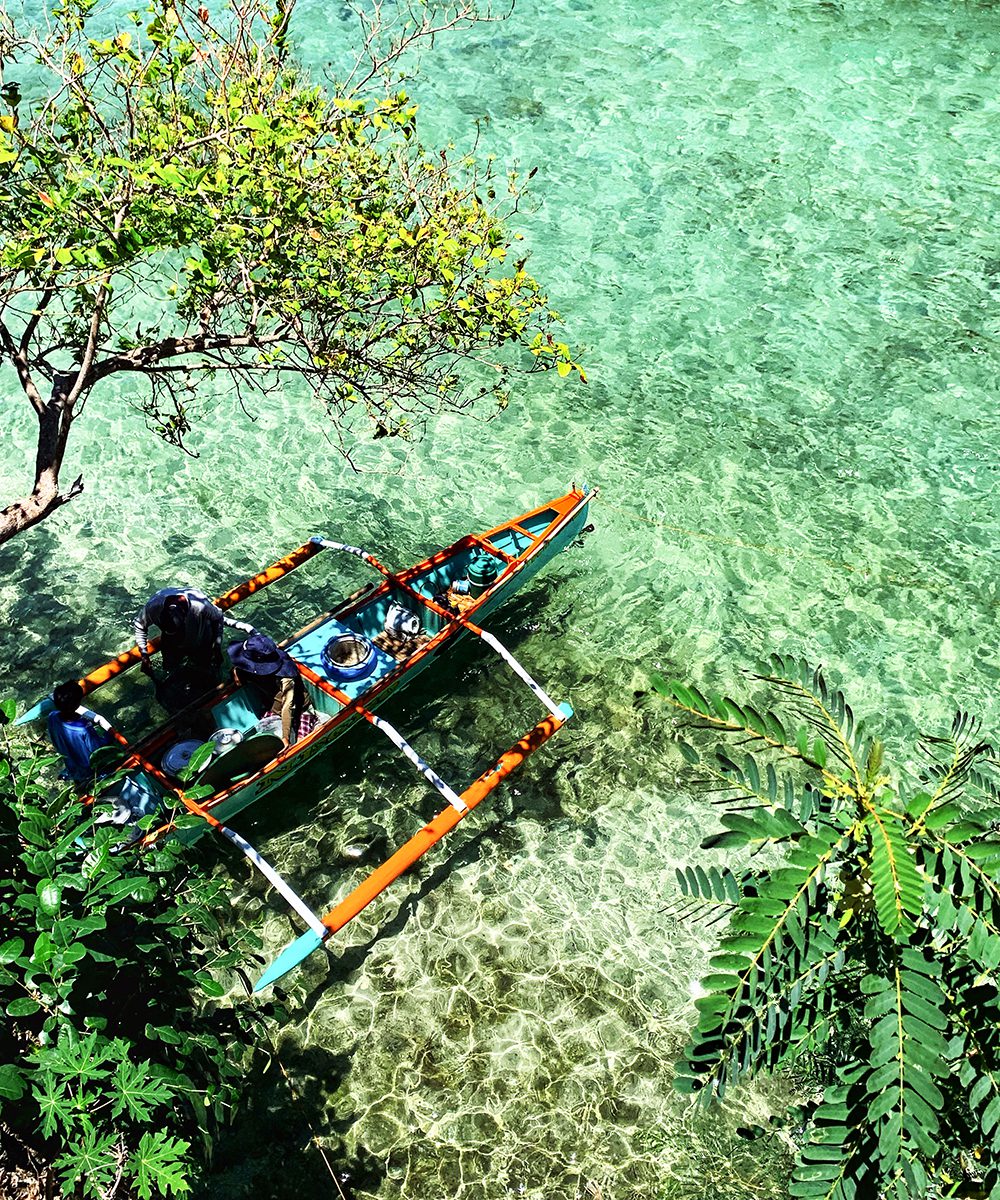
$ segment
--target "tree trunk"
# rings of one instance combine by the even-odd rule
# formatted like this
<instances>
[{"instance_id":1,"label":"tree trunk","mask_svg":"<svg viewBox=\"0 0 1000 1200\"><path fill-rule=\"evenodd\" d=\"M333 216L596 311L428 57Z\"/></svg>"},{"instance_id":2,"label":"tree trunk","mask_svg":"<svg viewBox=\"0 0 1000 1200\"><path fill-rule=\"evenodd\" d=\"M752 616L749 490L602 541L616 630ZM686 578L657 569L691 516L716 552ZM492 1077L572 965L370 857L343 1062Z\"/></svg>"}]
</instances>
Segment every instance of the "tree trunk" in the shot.
<instances>
[{"instance_id":1,"label":"tree trunk","mask_svg":"<svg viewBox=\"0 0 1000 1200\"><path fill-rule=\"evenodd\" d=\"M16 500L0 511L0 545L43 520L59 507L81 493L83 489L82 476L77 479L67 493L61 493L59 487L59 474L65 453L67 437L73 418L73 407L67 403L67 396L75 380L75 375L56 374L51 397L38 413L38 433L34 487L29 495Z\"/></svg>"}]
</instances>

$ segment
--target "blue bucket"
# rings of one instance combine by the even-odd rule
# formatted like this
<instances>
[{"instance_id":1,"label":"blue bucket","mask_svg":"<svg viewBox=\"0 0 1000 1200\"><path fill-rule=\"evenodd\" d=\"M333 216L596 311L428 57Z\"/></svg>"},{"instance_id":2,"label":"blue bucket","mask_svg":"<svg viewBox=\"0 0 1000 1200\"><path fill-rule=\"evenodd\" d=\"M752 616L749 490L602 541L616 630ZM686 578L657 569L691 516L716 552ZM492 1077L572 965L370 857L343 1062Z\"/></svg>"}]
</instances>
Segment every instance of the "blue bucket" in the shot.
<instances>
[{"instance_id":1,"label":"blue bucket","mask_svg":"<svg viewBox=\"0 0 1000 1200\"><path fill-rule=\"evenodd\" d=\"M377 658L375 648L369 639L360 634L348 632L334 636L324 646L321 656L323 664L329 676L335 680L353 680L366 677L373 671Z\"/></svg>"}]
</instances>

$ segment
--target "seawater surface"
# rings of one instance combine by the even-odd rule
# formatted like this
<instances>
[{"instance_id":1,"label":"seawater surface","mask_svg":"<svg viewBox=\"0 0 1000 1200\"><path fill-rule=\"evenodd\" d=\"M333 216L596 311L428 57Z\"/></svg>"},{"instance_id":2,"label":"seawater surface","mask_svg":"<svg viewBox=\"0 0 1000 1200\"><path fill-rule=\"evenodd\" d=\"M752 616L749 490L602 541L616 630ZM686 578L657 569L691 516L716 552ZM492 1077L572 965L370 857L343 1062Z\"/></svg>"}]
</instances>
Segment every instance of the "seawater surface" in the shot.
<instances>
[{"instance_id":1,"label":"seawater surface","mask_svg":"<svg viewBox=\"0 0 1000 1200\"><path fill-rule=\"evenodd\" d=\"M206 1197L338 1195L311 1135L357 1199L683 1200L784 1195L782 1143L748 1146L735 1133L781 1098L765 1088L745 1089L707 1117L670 1089L713 931L672 918L675 867L708 860L697 844L717 827L708 803L690 790L665 709L644 695L652 669L734 691L759 656L776 649L821 663L887 736L894 760L909 766L917 730L941 731L961 704L998 735L998 380L1000 12L990 4L649 0L519 0L509 20L437 38L412 89L427 143L472 142L535 175L536 207L518 217L536 270L585 355L590 385L535 377L495 421L439 420L417 446L361 445L353 473L307 402L293 396L261 406L250 424L224 395L207 395L196 461L174 455L145 434L123 383L105 385L76 427L67 478L85 473L86 495L0 552L3 680L25 701L126 645L134 609L171 580L221 591L318 531L369 547L385 562L403 566L469 529L490 526L585 479L601 487L587 541L563 555L491 624L577 716L520 774L336 939L336 955L313 957L287 988L292 1018L254 1120L223 1141ZM374 731L356 733L238 825L317 907L324 907L435 811L435 799ZM477 646L464 646L444 673L417 684L386 711L447 779L469 779L537 718L522 689ZM321 560L247 606L258 625L277 633L365 579L359 564ZM233 876L234 920L249 920L275 951L295 932L282 907L221 850L217 869ZM354 30L348 10L313 0L296 11L304 58L339 63ZM0 474L4 497L24 487L32 430L7 377Z\"/></svg>"}]
</instances>

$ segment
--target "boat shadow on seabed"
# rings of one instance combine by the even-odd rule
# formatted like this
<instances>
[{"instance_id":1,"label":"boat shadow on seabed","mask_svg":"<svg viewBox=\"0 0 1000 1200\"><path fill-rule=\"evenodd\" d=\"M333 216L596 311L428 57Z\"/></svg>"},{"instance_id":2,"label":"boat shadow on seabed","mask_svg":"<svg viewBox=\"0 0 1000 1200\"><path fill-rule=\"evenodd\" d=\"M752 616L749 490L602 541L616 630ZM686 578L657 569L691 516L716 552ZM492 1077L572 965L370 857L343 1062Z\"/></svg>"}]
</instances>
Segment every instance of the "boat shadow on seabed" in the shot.
<instances>
[{"instance_id":1,"label":"boat shadow on seabed","mask_svg":"<svg viewBox=\"0 0 1000 1200\"><path fill-rule=\"evenodd\" d=\"M331 1197L335 1200L355 1200L356 1195L376 1194L386 1176L385 1166L361 1146L348 1155L341 1146L343 1135L356 1123L356 1114L328 1116L331 1099L351 1070L352 1060L348 1054L335 1054L315 1045L301 1046L285 1037L263 1074L255 1078L247 1106L216 1146L211 1167L192 1191L191 1200L217 1200L254 1195L271 1200L302 1200L303 1196Z\"/></svg>"}]
</instances>

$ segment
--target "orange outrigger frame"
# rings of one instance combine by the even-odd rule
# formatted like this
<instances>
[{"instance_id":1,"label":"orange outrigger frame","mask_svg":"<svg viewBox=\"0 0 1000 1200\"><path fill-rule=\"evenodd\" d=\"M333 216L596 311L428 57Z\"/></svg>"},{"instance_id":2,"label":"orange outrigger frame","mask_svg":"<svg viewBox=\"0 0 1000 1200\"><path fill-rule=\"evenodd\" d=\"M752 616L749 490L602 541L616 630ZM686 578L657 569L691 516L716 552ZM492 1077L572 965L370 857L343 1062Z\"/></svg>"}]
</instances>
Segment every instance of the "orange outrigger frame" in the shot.
<instances>
[{"instance_id":1,"label":"orange outrigger frame","mask_svg":"<svg viewBox=\"0 0 1000 1200\"><path fill-rule=\"evenodd\" d=\"M332 909L320 918L322 928L318 929L309 921L310 929L294 941L275 959L256 983L253 990L259 992L279 980L354 918L450 831L506 778L549 739L573 715L569 705L560 705L558 714L549 714L500 757L493 765L460 794L461 808L450 802L440 812ZM330 686L307 667L300 664L304 676L328 691ZM372 724L380 723L381 719L352 701L354 707Z\"/></svg>"},{"instance_id":2,"label":"orange outrigger frame","mask_svg":"<svg viewBox=\"0 0 1000 1200\"><path fill-rule=\"evenodd\" d=\"M285 949L263 974L253 989L256 993L283 976L350 921L435 844L541 746L573 715L569 704L556 704L494 637L461 614L457 614L418 593L408 582L382 565L373 555L354 547L314 538L213 602L225 610L291 572L325 548L347 550L359 556L402 591L452 625L458 625L487 642L525 682L548 710L547 715L458 796L444 784L387 722L322 678L304 663L296 664L302 676L338 701L343 710L352 710L388 735L450 803L325 915L318 917L251 845L170 781L114 727L102 722L119 743L130 752L129 759L162 783L167 784L187 810L233 842L256 865L310 928ZM133 647L79 679L85 696L142 660L139 647ZM510 555L490 545L490 550L508 563L498 582L512 569L516 573L558 530L551 527L536 538L518 524L496 526L496 530L512 527L532 537L533 544L525 557ZM596 490L574 488L563 500L574 499L553 525L563 527L596 496ZM145 845L170 827L163 827L142 839ZM38 714L39 705L19 720L23 721ZM159 638L149 642L150 651L158 649ZM471 540L481 544L491 531ZM552 505L541 505L534 513Z\"/></svg>"},{"instance_id":3,"label":"orange outrigger frame","mask_svg":"<svg viewBox=\"0 0 1000 1200\"><path fill-rule=\"evenodd\" d=\"M556 704L494 637L461 614L456 614L424 596L384 566L373 555L358 548L321 540L320 545L356 554L406 594L453 625L458 625L484 640L509 664L548 709L548 715L513 745L494 764L459 795L452 792L384 720L335 687L302 662L297 665L303 677L386 733L448 800L448 805L321 919L322 931L313 924L275 959L253 987L258 993L294 969L299 963L355 917L421 857L568 721L573 711L568 704ZM568 522L595 492L582 491L578 503L563 515L560 524Z\"/></svg>"}]
</instances>

